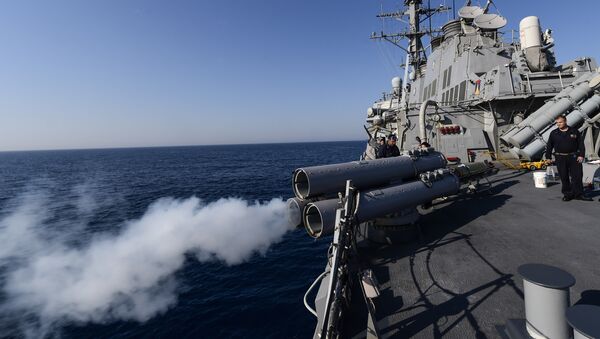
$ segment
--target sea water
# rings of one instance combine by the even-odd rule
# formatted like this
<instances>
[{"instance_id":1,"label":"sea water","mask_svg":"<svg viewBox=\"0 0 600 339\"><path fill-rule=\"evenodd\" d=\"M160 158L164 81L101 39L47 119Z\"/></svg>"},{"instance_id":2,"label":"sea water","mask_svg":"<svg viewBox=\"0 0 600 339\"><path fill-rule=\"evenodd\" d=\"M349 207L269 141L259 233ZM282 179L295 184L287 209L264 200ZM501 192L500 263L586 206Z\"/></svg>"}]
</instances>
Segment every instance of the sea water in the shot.
<instances>
[{"instance_id":1,"label":"sea water","mask_svg":"<svg viewBox=\"0 0 600 339\"><path fill-rule=\"evenodd\" d=\"M357 160L364 149L364 142L309 143L49 151L0 152L0 336L124 337L283 338L304 338L312 335L316 320L304 307L302 299L307 288L325 267L328 240L314 241L301 230L282 230L278 220L282 202L291 195L291 173L297 167Z\"/></svg>"}]
</instances>

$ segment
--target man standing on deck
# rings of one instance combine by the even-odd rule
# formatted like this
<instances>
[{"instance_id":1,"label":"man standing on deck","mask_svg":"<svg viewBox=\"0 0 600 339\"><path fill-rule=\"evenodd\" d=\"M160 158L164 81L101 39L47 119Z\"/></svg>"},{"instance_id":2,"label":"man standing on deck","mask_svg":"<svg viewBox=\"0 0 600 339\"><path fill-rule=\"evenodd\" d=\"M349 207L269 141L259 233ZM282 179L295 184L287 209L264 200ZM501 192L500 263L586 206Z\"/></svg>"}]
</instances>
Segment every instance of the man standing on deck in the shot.
<instances>
[{"instance_id":1,"label":"man standing on deck","mask_svg":"<svg viewBox=\"0 0 600 339\"><path fill-rule=\"evenodd\" d=\"M566 116L558 116L555 121L557 128L551 132L548 141L545 156L547 160L556 164L562 184L563 201L568 201L573 199L587 201L592 201L592 199L584 196L582 180L583 172L582 163L584 159L585 150L582 137L578 130L567 125ZM551 160L553 150L555 157L555 161Z\"/></svg>"}]
</instances>

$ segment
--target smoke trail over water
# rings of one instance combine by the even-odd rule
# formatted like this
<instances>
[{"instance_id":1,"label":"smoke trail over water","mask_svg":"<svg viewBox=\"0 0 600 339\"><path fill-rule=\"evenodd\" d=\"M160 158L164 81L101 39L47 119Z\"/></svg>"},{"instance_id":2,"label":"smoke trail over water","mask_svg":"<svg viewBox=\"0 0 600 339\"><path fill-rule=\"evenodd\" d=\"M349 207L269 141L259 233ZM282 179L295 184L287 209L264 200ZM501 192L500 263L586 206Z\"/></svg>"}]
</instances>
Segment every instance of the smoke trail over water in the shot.
<instances>
[{"instance_id":1,"label":"smoke trail over water","mask_svg":"<svg viewBox=\"0 0 600 339\"><path fill-rule=\"evenodd\" d=\"M145 321L174 305L177 300L177 283L173 274L183 266L187 256L191 254L201 261L217 260L229 265L241 263L256 253L264 254L270 245L279 240L289 229L284 201L278 198L262 204L232 198L206 203L194 197L183 200L167 198L160 199L151 204L143 216L125 223L118 234L102 234L94 236L82 246L74 246L71 240L83 235L70 233L61 227L60 232L54 231L47 221L51 213L43 207L47 201L43 196L29 194L0 220L0 268L2 291L5 296L0 307L0 314L22 313L36 316L38 331L44 332L61 322L107 322L115 320ZM94 204L83 199L85 208ZM81 232L81 227L73 227L74 232Z\"/></svg>"}]
</instances>

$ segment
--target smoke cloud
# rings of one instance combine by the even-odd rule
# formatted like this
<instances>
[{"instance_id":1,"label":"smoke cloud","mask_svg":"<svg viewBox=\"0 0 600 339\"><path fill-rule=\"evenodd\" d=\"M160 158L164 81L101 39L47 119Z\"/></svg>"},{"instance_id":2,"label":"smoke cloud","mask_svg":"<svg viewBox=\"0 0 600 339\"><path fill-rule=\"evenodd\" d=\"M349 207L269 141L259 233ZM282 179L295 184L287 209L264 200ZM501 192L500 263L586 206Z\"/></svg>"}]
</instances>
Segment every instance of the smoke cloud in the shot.
<instances>
[{"instance_id":1,"label":"smoke cloud","mask_svg":"<svg viewBox=\"0 0 600 339\"><path fill-rule=\"evenodd\" d=\"M26 314L30 319L33 314L39 331L44 332L61 322L108 322L116 320L133 320L143 322L173 306L177 300L177 283L173 274L182 267L187 257L191 254L201 261L217 260L231 266L243 262L256 253L263 254L289 230L284 201L277 198L265 203L250 203L241 199L230 198L206 203L195 197L182 200L167 198L160 199L151 204L143 216L125 223L118 233L94 235L81 246L73 245L73 239L82 237L82 226L75 223L69 227L53 227L47 223L52 213L45 208L48 199L42 195L29 194L0 220L0 269L3 297L0 301L0 312L4 314ZM87 197L82 197L75 202L78 209L90 213L95 203Z\"/></svg>"}]
</instances>

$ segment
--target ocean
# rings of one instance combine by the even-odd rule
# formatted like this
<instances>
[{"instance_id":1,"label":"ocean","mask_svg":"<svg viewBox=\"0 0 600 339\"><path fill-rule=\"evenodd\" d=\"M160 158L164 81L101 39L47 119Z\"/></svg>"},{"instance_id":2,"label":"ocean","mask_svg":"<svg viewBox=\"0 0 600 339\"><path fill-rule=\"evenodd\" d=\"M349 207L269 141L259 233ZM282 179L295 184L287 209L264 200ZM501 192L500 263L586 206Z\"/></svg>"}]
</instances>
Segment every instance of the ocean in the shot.
<instances>
[{"instance_id":1,"label":"ocean","mask_svg":"<svg viewBox=\"0 0 600 339\"><path fill-rule=\"evenodd\" d=\"M291 172L298 167L356 160L364 149L364 141L344 142L209 146L14 152L0 152L0 335L13 337L116 338L158 337L221 338L306 338L312 335L316 320L304 307L302 299L308 287L324 268L329 239L314 241L302 229L282 230L279 223L282 201L292 196Z\"/></svg>"}]
</instances>

